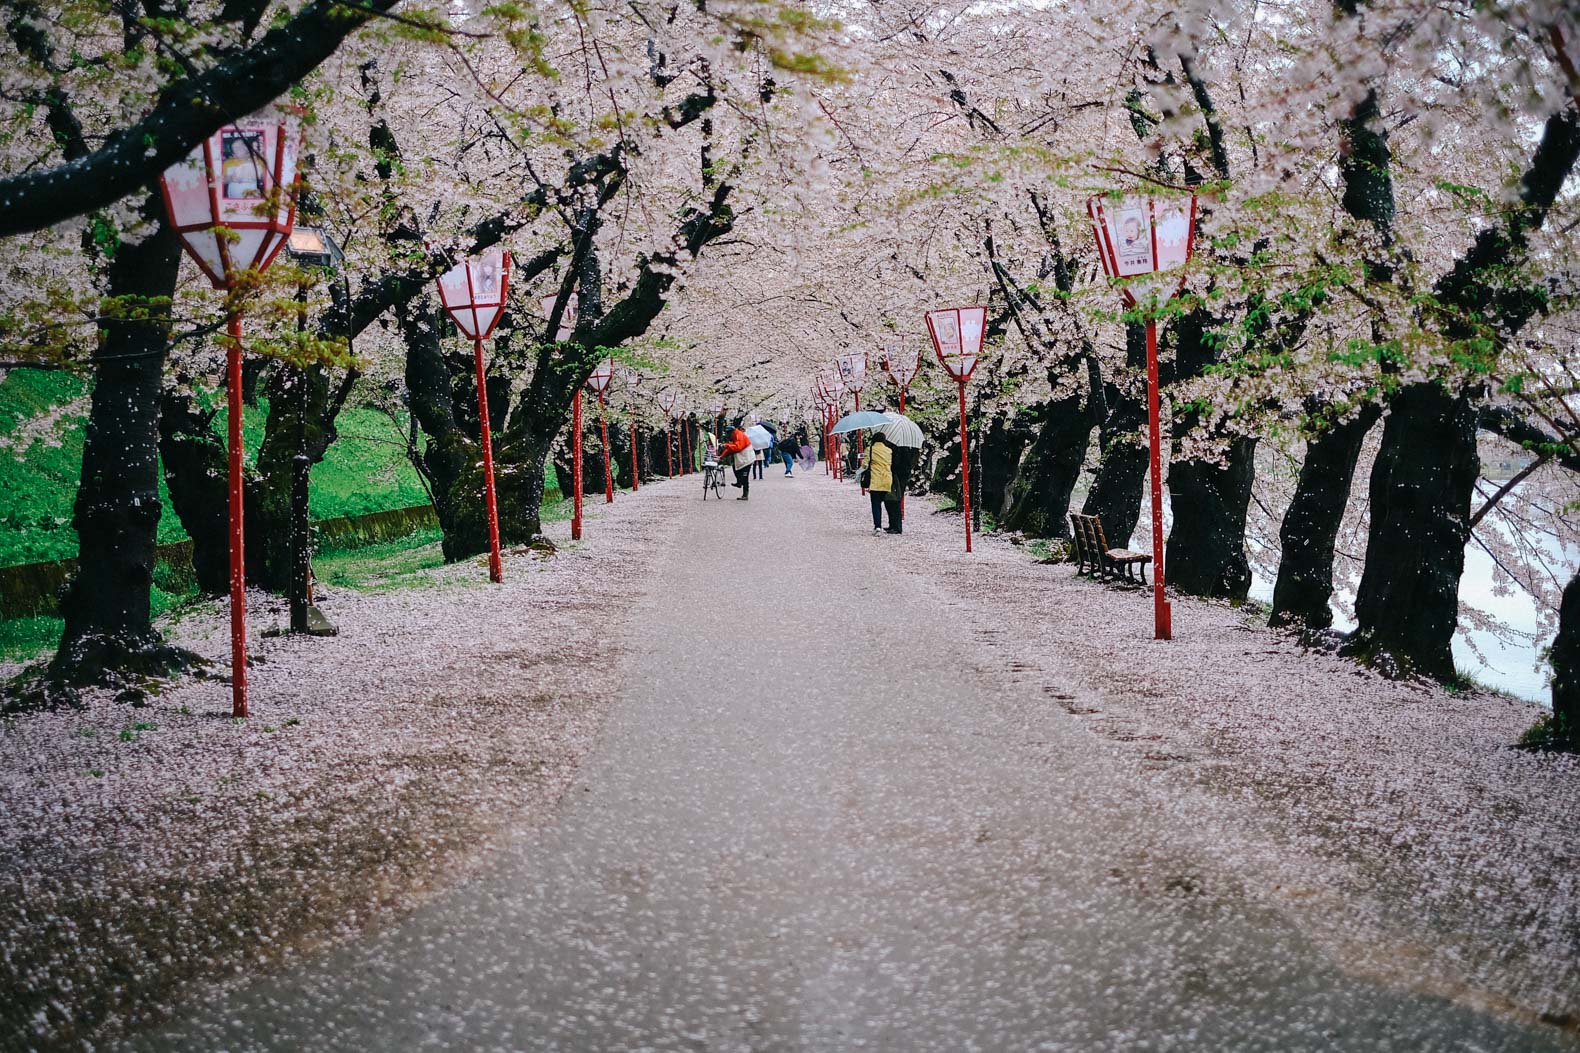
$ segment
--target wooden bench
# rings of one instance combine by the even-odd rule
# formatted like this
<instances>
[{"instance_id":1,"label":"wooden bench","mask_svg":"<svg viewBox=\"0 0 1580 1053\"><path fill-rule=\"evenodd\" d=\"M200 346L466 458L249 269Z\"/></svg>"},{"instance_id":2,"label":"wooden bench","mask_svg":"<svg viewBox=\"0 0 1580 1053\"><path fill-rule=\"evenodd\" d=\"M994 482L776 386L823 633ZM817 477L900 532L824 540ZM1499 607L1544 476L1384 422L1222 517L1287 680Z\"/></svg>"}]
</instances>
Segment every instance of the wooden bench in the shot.
<instances>
[{"instance_id":1,"label":"wooden bench","mask_svg":"<svg viewBox=\"0 0 1580 1053\"><path fill-rule=\"evenodd\" d=\"M1109 547L1106 541L1100 516L1071 513L1069 517L1071 522L1079 574L1085 573L1094 574L1101 580L1112 574L1119 575L1130 581L1135 581L1138 573L1140 585L1146 585L1146 567L1152 560L1152 556L1126 549Z\"/></svg>"}]
</instances>

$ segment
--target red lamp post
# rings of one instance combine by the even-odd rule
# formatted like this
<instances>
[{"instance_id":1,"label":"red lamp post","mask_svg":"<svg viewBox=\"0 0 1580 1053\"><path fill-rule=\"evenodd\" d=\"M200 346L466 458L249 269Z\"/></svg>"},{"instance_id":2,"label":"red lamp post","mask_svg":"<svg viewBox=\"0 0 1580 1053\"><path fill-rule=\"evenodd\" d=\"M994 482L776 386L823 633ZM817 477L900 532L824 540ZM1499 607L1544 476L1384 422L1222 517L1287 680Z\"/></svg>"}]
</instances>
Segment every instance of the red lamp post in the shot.
<instances>
[{"instance_id":1,"label":"red lamp post","mask_svg":"<svg viewBox=\"0 0 1580 1053\"><path fill-rule=\"evenodd\" d=\"M234 290L248 271L264 271L287 242L295 220L298 131L293 115L256 116L219 130L161 175L161 188L168 219L187 252L216 289ZM244 512L241 377L242 333L240 308L232 306L227 315L228 493L233 717L248 716L244 542L243 519Z\"/></svg>"},{"instance_id":2,"label":"red lamp post","mask_svg":"<svg viewBox=\"0 0 1580 1053\"><path fill-rule=\"evenodd\" d=\"M497 505L482 343L491 335L504 312L511 262L509 251L496 247L485 251L481 256L461 263L437 278L441 302L462 334L473 341L485 488L485 497L490 543L490 579L496 583L502 582L502 564L500 552Z\"/></svg>"},{"instance_id":3,"label":"red lamp post","mask_svg":"<svg viewBox=\"0 0 1580 1053\"><path fill-rule=\"evenodd\" d=\"M581 385L578 385L572 399L572 467L573 513L571 528L571 540L580 540L582 536L583 481ZM574 330L578 307L578 294L571 292L568 297L561 314L555 335L556 342L562 343L569 338ZM553 319L553 313L558 300L558 296L549 296L541 299L547 325Z\"/></svg>"},{"instance_id":4,"label":"red lamp post","mask_svg":"<svg viewBox=\"0 0 1580 1053\"><path fill-rule=\"evenodd\" d=\"M1183 287L1185 269L1191 257L1197 202L1192 194L1188 203L1166 202L1161 207L1150 197L1131 197L1108 202L1100 195L1088 199L1088 210L1103 267L1109 279L1117 281L1127 307L1140 307L1145 314L1148 382L1149 444L1153 548L1155 639L1167 640L1172 638L1171 607L1166 598L1165 583L1160 440L1160 398L1157 353L1157 317L1164 305Z\"/></svg>"},{"instance_id":5,"label":"red lamp post","mask_svg":"<svg viewBox=\"0 0 1580 1053\"><path fill-rule=\"evenodd\" d=\"M677 397L673 391L661 392L657 397L657 402L666 414L666 456L668 463L668 475L672 480L675 476L675 448L676 444L674 411Z\"/></svg>"},{"instance_id":6,"label":"red lamp post","mask_svg":"<svg viewBox=\"0 0 1580 1053\"><path fill-rule=\"evenodd\" d=\"M613 378L613 360L605 359L596 366L586 382L586 386L598 395L600 421L606 488L606 503L612 503L614 498L606 410L606 393Z\"/></svg>"},{"instance_id":7,"label":"red lamp post","mask_svg":"<svg viewBox=\"0 0 1580 1053\"><path fill-rule=\"evenodd\" d=\"M981 306L939 309L926 313L926 321L937 357L958 386L962 468L962 507L964 514L966 552L972 552L969 460L965 387L978 363L984 335L986 308Z\"/></svg>"}]
</instances>

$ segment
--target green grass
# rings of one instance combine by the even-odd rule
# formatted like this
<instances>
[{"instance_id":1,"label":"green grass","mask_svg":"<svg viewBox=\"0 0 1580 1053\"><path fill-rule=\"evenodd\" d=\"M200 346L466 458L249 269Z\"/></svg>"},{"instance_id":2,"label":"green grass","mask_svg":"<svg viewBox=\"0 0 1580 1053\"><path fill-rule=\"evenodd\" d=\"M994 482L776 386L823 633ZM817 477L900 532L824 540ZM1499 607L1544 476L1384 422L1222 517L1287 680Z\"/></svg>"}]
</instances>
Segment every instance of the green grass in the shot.
<instances>
[{"instance_id":1,"label":"green grass","mask_svg":"<svg viewBox=\"0 0 1580 1053\"><path fill-rule=\"evenodd\" d=\"M0 379L0 443L0 504L0 566L69 558L76 554L76 536L70 524L80 469L88 387L86 380L69 373L16 369ZM404 437L389 418L372 408L352 406L341 412L337 425L341 437L313 472L309 508L315 520L426 504L428 498L417 475L405 457ZM243 432L249 463L254 462L263 434L268 402L260 400L258 406L245 409ZM158 543L167 545L187 538L172 507L161 475L158 486L163 509L158 530ZM72 402L82 400L56 424L39 430L40 440L19 448L25 440L17 428ZM226 415L223 409L213 419L217 433L224 434Z\"/></svg>"},{"instance_id":2,"label":"green grass","mask_svg":"<svg viewBox=\"0 0 1580 1053\"><path fill-rule=\"evenodd\" d=\"M444 565L440 543L441 532L435 527L400 538L355 548L326 550L316 555L313 561L314 574L327 587L344 587L362 591L380 592L422 586L430 580L426 572Z\"/></svg>"}]
</instances>

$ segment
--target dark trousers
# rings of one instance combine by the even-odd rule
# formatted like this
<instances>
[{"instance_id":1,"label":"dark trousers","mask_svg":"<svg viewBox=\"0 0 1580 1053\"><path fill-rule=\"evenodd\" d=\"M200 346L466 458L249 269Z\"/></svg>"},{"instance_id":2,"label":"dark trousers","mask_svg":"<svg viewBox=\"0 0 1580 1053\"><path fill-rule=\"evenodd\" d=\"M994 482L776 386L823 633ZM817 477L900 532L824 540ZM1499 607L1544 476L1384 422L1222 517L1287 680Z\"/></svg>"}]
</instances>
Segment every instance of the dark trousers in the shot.
<instances>
[{"instance_id":1,"label":"dark trousers","mask_svg":"<svg viewBox=\"0 0 1580 1053\"><path fill-rule=\"evenodd\" d=\"M741 496L745 497L749 495L749 486L751 479L751 466L749 465L745 468L738 468L734 469L736 482L743 492Z\"/></svg>"},{"instance_id":2,"label":"dark trousers","mask_svg":"<svg viewBox=\"0 0 1580 1053\"><path fill-rule=\"evenodd\" d=\"M896 533L902 532L902 505L903 493L891 492L885 495L885 502L888 512L889 529Z\"/></svg>"},{"instance_id":3,"label":"dark trousers","mask_svg":"<svg viewBox=\"0 0 1580 1053\"><path fill-rule=\"evenodd\" d=\"M887 494L883 492L869 491L869 495L874 529L882 528L883 511ZM894 522L891 510L891 526Z\"/></svg>"}]
</instances>

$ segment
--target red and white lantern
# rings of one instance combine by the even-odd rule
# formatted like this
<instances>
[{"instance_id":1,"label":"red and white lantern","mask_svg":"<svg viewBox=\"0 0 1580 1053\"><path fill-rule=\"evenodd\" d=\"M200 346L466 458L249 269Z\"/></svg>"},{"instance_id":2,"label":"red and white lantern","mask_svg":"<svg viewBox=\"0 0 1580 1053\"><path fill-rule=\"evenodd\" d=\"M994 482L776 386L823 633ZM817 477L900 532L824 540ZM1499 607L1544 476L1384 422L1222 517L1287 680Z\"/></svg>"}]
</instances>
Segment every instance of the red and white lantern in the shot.
<instances>
[{"instance_id":1,"label":"red and white lantern","mask_svg":"<svg viewBox=\"0 0 1580 1053\"><path fill-rule=\"evenodd\" d=\"M502 582L502 563L499 538L497 501L494 474L483 348L483 341L491 336L503 313L508 291L511 261L510 253L496 246L446 271L437 280L441 302L461 333L473 342L481 444L483 455L486 509L490 540L490 579L496 583Z\"/></svg>"},{"instance_id":2,"label":"red and white lantern","mask_svg":"<svg viewBox=\"0 0 1580 1053\"><path fill-rule=\"evenodd\" d=\"M1169 200L1161 203L1152 198L1133 196L1115 200L1100 195L1089 198L1087 205L1104 270L1109 279L1121 282L1121 292L1128 305L1135 306L1155 299L1160 307L1183 287L1186 266L1191 258L1197 206L1194 194L1186 201Z\"/></svg>"},{"instance_id":3,"label":"red and white lantern","mask_svg":"<svg viewBox=\"0 0 1580 1053\"><path fill-rule=\"evenodd\" d=\"M966 551L972 552L969 458L965 388L979 362L985 331L986 308L982 306L939 309L927 312L925 319L938 359L958 385L962 473L962 508L964 515Z\"/></svg>"},{"instance_id":4,"label":"red and white lantern","mask_svg":"<svg viewBox=\"0 0 1580 1053\"><path fill-rule=\"evenodd\" d=\"M295 221L299 131L295 115L283 111L277 115L258 115L218 130L181 161L168 168L161 176L161 189L170 223L188 252L216 289L230 288L245 271L266 269L286 243Z\"/></svg>"},{"instance_id":5,"label":"red and white lantern","mask_svg":"<svg viewBox=\"0 0 1580 1053\"><path fill-rule=\"evenodd\" d=\"M1182 289L1192 251L1197 210L1197 197L1162 201L1137 195L1113 200L1100 195L1088 199L1087 206L1105 275L1119 284L1126 306L1146 309L1150 482L1152 512L1155 639L1168 640L1172 637L1171 607L1165 596L1165 582L1160 439L1160 388L1158 370L1157 316L1160 308Z\"/></svg>"},{"instance_id":6,"label":"red and white lantern","mask_svg":"<svg viewBox=\"0 0 1580 1053\"><path fill-rule=\"evenodd\" d=\"M293 113L283 111L255 116L220 129L161 175L161 191L168 219L187 252L216 289L234 289L247 271L264 271L289 240L296 213L299 130ZM247 684L242 413L242 329L240 312L232 312L226 321L231 342L227 350L228 424L228 493L233 716L248 716Z\"/></svg>"},{"instance_id":7,"label":"red and white lantern","mask_svg":"<svg viewBox=\"0 0 1580 1053\"><path fill-rule=\"evenodd\" d=\"M503 313L507 295L511 263L510 253L496 246L453 268L437 279L441 302L463 335L475 342L491 336Z\"/></svg>"}]
</instances>

